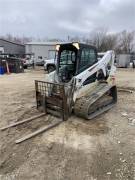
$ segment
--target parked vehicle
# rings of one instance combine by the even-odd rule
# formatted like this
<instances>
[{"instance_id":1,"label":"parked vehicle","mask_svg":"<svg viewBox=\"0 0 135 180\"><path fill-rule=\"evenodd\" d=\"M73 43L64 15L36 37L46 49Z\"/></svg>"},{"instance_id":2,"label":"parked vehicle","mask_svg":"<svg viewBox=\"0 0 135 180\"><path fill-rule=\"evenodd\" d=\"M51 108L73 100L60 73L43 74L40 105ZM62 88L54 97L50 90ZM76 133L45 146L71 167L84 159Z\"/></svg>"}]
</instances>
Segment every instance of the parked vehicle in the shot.
<instances>
[{"instance_id":1,"label":"parked vehicle","mask_svg":"<svg viewBox=\"0 0 135 180\"><path fill-rule=\"evenodd\" d=\"M43 66L44 64L44 60L42 56L37 56L39 57L35 59L37 60L35 61L37 66Z\"/></svg>"},{"instance_id":2,"label":"parked vehicle","mask_svg":"<svg viewBox=\"0 0 135 180\"><path fill-rule=\"evenodd\" d=\"M87 44L77 43L66 43L55 46L58 53L58 57L54 63L54 65L56 61L57 66L56 71L52 72L46 77L46 81L36 81L35 83L36 87L37 109L58 117L66 121L73 111L75 115L76 115L86 119L91 119L108 110L113 107L117 100L117 89L115 83L115 76L116 68L114 65L115 55L113 50L107 51L103 58L98 61L97 56L97 52L96 47Z\"/></svg>"},{"instance_id":3,"label":"parked vehicle","mask_svg":"<svg viewBox=\"0 0 135 180\"><path fill-rule=\"evenodd\" d=\"M26 69L34 64L34 58L30 57L32 58L29 57L25 57L27 58L22 59L23 63L23 68Z\"/></svg>"},{"instance_id":4,"label":"parked vehicle","mask_svg":"<svg viewBox=\"0 0 135 180\"><path fill-rule=\"evenodd\" d=\"M47 71L49 72L47 73L49 73L55 70L56 68L55 59L47 59L49 60L45 60L44 63L44 70Z\"/></svg>"}]
</instances>

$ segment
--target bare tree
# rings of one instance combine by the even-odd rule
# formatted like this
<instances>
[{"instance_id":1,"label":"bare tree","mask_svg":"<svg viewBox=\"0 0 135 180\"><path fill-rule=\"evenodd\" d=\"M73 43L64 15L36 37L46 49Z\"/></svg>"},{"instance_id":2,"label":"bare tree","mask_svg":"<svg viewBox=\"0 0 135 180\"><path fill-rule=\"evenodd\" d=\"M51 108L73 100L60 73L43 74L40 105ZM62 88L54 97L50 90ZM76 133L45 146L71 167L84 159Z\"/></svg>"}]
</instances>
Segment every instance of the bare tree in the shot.
<instances>
[{"instance_id":1,"label":"bare tree","mask_svg":"<svg viewBox=\"0 0 135 180\"><path fill-rule=\"evenodd\" d=\"M128 32L125 30L118 34L118 37L119 35L118 42L117 51L121 53L131 53L133 49L134 45L135 31L129 32Z\"/></svg>"},{"instance_id":2,"label":"bare tree","mask_svg":"<svg viewBox=\"0 0 135 180\"><path fill-rule=\"evenodd\" d=\"M109 34L106 28L99 28L97 29L90 33L90 34L89 38L86 38L85 42L93 45L97 47L97 49L99 52L103 52L111 49L115 49L117 42L117 35L115 34Z\"/></svg>"},{"instance_id":3,"label":"bare tree","mask_svg":"<svg viewBox=\"0 0 135 180\"><path fill-rule=\"evenodd\" d=\"M29 37L22 36L24 37L16 36L14 36L10 34L7 34L3 36L0 36L0 38L13 42L21 44L24 44L33 40L35 38Z\"/></svg>"},{"instance_id":4,"label":"bare tree","mask_svg":"<svg viewBox=\"0 0 135 180\"><path fill-rule=\"evenodd\" d=\"M98 28L100 29L95 30L93 34L93 36L91 40L92 44L96 46L98 50L99 51L103 51L104 47L103 49L103 45L105 44L105 41L107 33L107 29L103 28Z\"/></svg>"},{"instance_id":5,"label":"bare tree","mask_svg":"<svg viewBox=\"0 0 135 180\"><path fill-rule=\"evenodd\" d=\"M114 50L116 49L117 43L117 34L106 34L106 35L103 40L100 48L102 50L100 51Z\"/></svg>"}]
</instances>

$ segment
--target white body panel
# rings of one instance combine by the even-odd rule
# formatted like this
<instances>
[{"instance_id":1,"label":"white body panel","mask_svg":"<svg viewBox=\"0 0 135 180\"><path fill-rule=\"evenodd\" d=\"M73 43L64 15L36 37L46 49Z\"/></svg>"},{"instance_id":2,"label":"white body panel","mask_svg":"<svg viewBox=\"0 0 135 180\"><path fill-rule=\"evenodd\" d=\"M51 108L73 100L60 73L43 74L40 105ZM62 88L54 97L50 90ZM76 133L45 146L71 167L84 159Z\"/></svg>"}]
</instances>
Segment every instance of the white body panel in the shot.
<instances>
[{"instance_id":1,"label":"white body panel","mask_svg":"<svg viewBox=\"0 0 135 180\"><path fill-rule=\"evenodd\" d=\"M107 51L105 55L104 55L102 59L101 59L95 64L84 71L75 77L76 81L76 90L74 94L74 102L78 96L79 97L80 92L79 91L84 88L83 83L87 78L91 76L95 73L97 72L97 74L99 70L102 70L104 74L105 78L108 73L109 75L109 83L114 83L112 79L110 78L112 77L114 78L116 71L116 67L114 66L114 62L115 56L114 51ZM111 68L109 71L107 68L108 64L110 64Z\"/></svg>"}]
</instances>

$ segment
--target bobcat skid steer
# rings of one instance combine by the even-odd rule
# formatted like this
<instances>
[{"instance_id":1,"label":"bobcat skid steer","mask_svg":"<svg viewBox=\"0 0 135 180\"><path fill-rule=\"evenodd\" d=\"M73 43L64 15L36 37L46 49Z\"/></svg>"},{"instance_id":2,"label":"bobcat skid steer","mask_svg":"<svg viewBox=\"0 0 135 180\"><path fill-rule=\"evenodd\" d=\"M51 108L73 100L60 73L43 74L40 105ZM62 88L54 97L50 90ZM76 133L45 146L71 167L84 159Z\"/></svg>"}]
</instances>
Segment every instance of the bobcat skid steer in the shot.
<instances>
[{"instance_id":1,"label":"bobcat skid steer","mask_svg":"<svg viewBox=\"0 0 135 180\"><path fill-rule=\"evenodd\" d=\"M41 111L47 114L50 114L54 116L60 117L66 121L73 111L75 115L89 120L106 111L110 109L117 101L117 91L115 81L115 76L116 68L114 65L114 61L115 55L113 51L107 51L103 58L98 61L97 56L97 52L95 47L90 45L79 43L66 43L56 45L56 49L57 55L56 63L57 65L56 70L47 75L46 81L35 81L36 92L37 108Z\"/></svg>"},{"instance_id":2,"label":"bobcat skid steer","mask_svg":"<svg viewBox=\"0 0 135 180\"><path fill-rule=\"evenodd\" d=\"M117 101L117 91L115 83L115 73L116 69L114 65L114 58L115 56L113 51L107 51L103 58L98 61L97 56L96 48L92 46L84 44L78 43L69 43L67 44L60 44L56 45L57 59L57 66L56 71L50 73L47 77L46 81L35 81L36 95L37 107L42 113L36 116L31 117L27 119L13 123L4 127L0 128L2 131L7 129L13 127L26 123L46 115L47 113L60 118L54 118L54 123L53 121L47 126L42 127L39 129L15 141L17 144L22 142L33 137L54 127L60 124L63 120L67 120L73 111L77 117L78 116L89 120L106 111L110 109Z\"/></svg>"}]
</instances>

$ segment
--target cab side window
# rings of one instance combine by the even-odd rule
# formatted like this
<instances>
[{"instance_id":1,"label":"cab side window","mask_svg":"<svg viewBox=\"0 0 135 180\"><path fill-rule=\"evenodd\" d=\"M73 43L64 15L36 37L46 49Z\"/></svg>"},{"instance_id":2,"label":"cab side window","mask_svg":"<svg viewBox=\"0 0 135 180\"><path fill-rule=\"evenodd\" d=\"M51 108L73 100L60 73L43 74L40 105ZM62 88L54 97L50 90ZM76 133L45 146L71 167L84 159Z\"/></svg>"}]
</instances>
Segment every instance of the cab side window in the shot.
<instances>
[{"instance_id":1,"label":"cab side window","mask_svg":"<svg viewBox=\"0 0 135 180\"><path fill-rule=\"evenodd\" d=\"M84 48L81 53L81 56L79 64L79 73L91 66L95 63L97 62L97 60L96 53L94 49L90 49Z\"/></svg>"}]
</instances>

